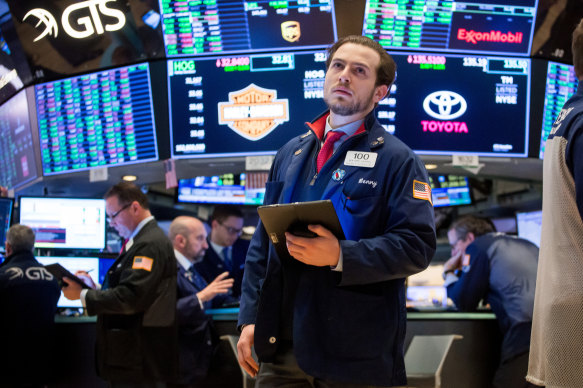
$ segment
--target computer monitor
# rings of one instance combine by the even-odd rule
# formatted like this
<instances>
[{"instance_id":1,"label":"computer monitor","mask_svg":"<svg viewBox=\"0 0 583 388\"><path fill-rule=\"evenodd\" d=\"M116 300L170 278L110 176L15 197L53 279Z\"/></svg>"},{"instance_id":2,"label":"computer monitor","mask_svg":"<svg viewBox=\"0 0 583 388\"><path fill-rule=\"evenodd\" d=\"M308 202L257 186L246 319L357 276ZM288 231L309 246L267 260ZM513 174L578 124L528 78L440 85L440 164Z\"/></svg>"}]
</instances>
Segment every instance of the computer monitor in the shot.
<instances>
[{"instance_id":1,"label":"computer monitor","mask_svg":"<svg viewBox=\"0 0 583 388\"><path fill-rule=\"evenodd\" d=\"M516 213L517 228L519 237L526 239L532 242L536 245L540 247L541 234L542 226L542 210L538 210L536 211L524 212L520 212Z\"/></svg>"},{"instance_id":2,"label":"computer monitor","mask_svg":"<svg viewBox=\"0 0 583 388\"><path fill-rule=\"evenodd\" d=\"M47 265L57 263L61 264L66 269L74 275L77 271L86 271L96 282L99 277L100 272L99 259L96 257L61 257L37 256L36 258L39 263L43 265ZM61 291L61 295L57 303L57 308L83 308L82 304L80 300L70 300L64 297L63 293Z\"/></svg>"},{"instance_id":3,"label":"computer monitor","mask_svg":"<svg viewBox=\"0 0 583 388\"><path fill-rule=\"evenodd\" d=\"M504 54L529 56L530 51L538 0L454 0L444 1L392 0L366 0L364 17L363 34L377 41L384 47L392 50L396 49L450 52Z\"/></svg>"},{"instance_id":4,"label":"computer monitor","mask_svg":"<svg viewBox=\"0 0 583 388\"><path fill-rule=\"evenodd\" d=\"M203 58L175 59L168 61L168 74L171 150L173 158L200 158L273 154L293 137L308 132L305 124L327 109L322 99L326 56L324 51L312 52L289 52L277 54L260 54Z\"/></svg>"},{"instance_id":5,"label":"computer monitor","mask_svg":"<svg viewBox=\"0 0 583 388\"><path fill-rule=\"evenodd\" d=\"M467 177L454 175L444 175L430 174L429 176L432 195L433 207L452 206L467 205L472 203L471 195Z\"/></svg>"},{"instance_id":6,"label":"computer monitor","mask_svg":"<svg viewBox=\"0 0 583 388\"><path fill-rule=\"evenodd\" d=\"M161 0L162 24L167 57L200 55L204 54L230 54L240 52L256 52L270 50L289 50L315 48L325 48L337 39L333 0L306 1L298 0L259 2L236 0L224 0L192 1L184 2Z\"/></svg>"},{"instance_id":7,"label":"computer monitor","mask_svg":"<svg viewBox=\"0 0 583 388\"><path fill-rule=\"evenodd\" d=\"M574 66L555 62L549 61L547 71L542 128L539 154L539 158L543 160L547 139L554 123L567 100L576 92L578 85L578 80L574 70Z\"/></svg>"},{"instance_id":8,"label":"computer monitor","mask_svg":"<svg viewBox=\"0 0 583 388\"><path fill-rule=\"evenodd\" d=\"M531 60L527 58L479 56L444 54L430 54L390 52L398 68L397 77L389 97L381 100L376 111L379 121L386 129L404 142L417 153L436 155L469 154L493 157L527 157L528 151Z\"/></svg>"},{"instance_id":9,"label":"computer monitor","mask_svg":"<svg viewBox=\"0 0 583 388\"><path fill-rule=\"evenodd\" d=\"M0 253L5 253L5 247L6 235L9 228L11 224L13 205L13 199L9 198L4 198L0 197Z\"/></svg>"},{"instance_id":10,"label":"computer monitor","mask_svg":"<svg viewBox=\"0 0 583 388\"><path fill-rule=\"evenodd\" d=\"M443 264L432 264L425 270L410 276L407 279L406 304L408 308L419 310L440 310L448 307L447 289L444 286L444 281L442 276L443 270Z\"/></svg>"},{"instance_id":11,"label":"computer monitor","mask_svg":"<svg viewBox=\"0 0 583 388\"><path fill-rule=\"evenodd\" d=\"M37 151L35 151L35 143L38 148L38 142L32 130L29 114L29 108L26 94L26 90L22 90L10 99L0 106L0 186L4 186L10 188L17 188L33 181L38 178L39 174L37 167Z\"/></svg>"},{"instance_id":12,"label":"computer monitor","mask_svg":"<svg viewBox=\"0 0 583 388\"><path fill-rule=\"evenodd\" d=\"M20 223L30 227L36 232L36 248L87 249L102 250L105 246L105 234L106 222L105 199L77 198L19 197Z\"/></svg>"},{"instance_id":13,"label":"computer monitor","mask_svg":"<svg viewBox=\"0 0 583 388\"><path fill-rule=\"evenodd\" d=\"M178 181L177 202L219 204L254 205L262 205L265 194L265 183L267 179L267 173L241 173L239 174L227 173L222 175L212 176L200 176L190 179L182 179Z\"/></svg>"},{"instance_id":14,"label":"computer monitor","mask_svg":"<svg viewBox=\"0 0 583 388\"><path fill-rule=\"evenodd\" d=\"M94 168L132 164L158 160L158 155L150 83L150 73L148 64L138 64L37 85L35 86L38 122L43 174L51 175Z\"/></svg>"}]
</instances>

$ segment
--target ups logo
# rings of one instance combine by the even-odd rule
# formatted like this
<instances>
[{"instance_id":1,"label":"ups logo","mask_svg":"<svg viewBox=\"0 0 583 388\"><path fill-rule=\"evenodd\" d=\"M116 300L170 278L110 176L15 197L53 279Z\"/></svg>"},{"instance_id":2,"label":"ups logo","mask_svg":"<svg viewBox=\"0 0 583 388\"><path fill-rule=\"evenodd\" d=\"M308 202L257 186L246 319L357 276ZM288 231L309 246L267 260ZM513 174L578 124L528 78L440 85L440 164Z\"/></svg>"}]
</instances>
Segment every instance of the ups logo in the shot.
<instances>
[{"instance_id":1,"label":"ups logo","mask_svg":"<svg viewBox=\"0 0 583 388\"><path fill-rule=\"evenodd\" d=\"M289 121L288 99L277 99L277 90L265 89L250 83L250 85L241 90L229 93L229 102L221 102L218 104L219 124L228 126L239 135L249 140L254 141L260 140L271 132L279 125L285 122Z\"/></svg>"},{"instance_id":2,"label":"ups logo","mask_svg":"<svg viewBox=\"0 0 583 388\"><path fill-rule=\"evenodd\" d=\"M292 43L298 41L301 35L300 23L296 21L288 21L281 24L282 37L287 41Z\"/></svg>"}]
</instances>

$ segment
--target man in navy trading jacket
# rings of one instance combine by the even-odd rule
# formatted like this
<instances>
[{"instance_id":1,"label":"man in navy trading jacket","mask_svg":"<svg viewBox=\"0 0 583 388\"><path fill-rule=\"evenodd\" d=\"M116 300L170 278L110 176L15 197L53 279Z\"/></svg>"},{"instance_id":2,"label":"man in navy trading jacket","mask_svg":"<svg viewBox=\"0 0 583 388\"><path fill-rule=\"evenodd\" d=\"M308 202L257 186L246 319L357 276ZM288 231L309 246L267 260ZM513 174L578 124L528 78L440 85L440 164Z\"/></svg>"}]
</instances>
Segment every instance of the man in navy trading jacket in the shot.
<instances>
[{"instance_id":1,"label":"man in navy trading jacket","mask_svg":"<svg viewBox=\"0 0 583 388\"><path fill-rule=\"evenodd\" d=\"M213 307L215 300L219 307L223 298L233 285L233 278L227 278L228 272L221 273L209 285L197 271L194 264L201 260L208 248L206 231L202 222L194 217L178 216L172 222L169 229L169 236L173 244L175 256L178 264L177 281L178 288L177 313L179 328L180 378L170 387L194 387L198 381L205 377L209 369L214 347L213 341L212 316L205 314L205 309Z\"/></svg>"},{"instance_id":2,"label":"man in navy trading jacket","mask_svg":"<svg viewBox=\"0 0 583 388\"><path fill-rule=\"evenodd\" d=\"M318 237L307 238L286 234L288 250L293 259L278 257L261 223L253 237L246 260L238 325L242 329L238 347L239 363L252 375L257 375L257 387L297 386L348 387L397 386L406 384L403 350L406 320L404 278L426 268L435 251L434 219L427 173L422 163L406 145L385 131L375 117L374 107L387 95L395 76L395 63L379 44L363 36L348 36L340 40L329 49L323 99L330 109L307 125L308 132L291 140L277 152L266 186L265 204L298 202L326 199L332 200L347 239L339 241L331 232L320 225L308 226ZM253 345L261 363L260 369L250 354Z\"/></svg>"},{"instance_id":3,"label":"man in navy trading jacket","mask_svg":"<svg viewBox=\"0 0 583 388\"><path fill-rule=\"evenodd\" d=\"M51 356L54 344L52 343L54 322L60 291L57 281L35 258L33 252L35 241L35 234L28 226L16 224L8 230L5 243L6 259L0 266L0 305L2 317L0 319L0 344L2 351L2 360L0 364L0 387L32 387L43 386L48 382Z\"/></svg>"},{"instance_id":4,"label":"man in navy trading jacket","mask_svg":"<svg viewBox=\"0 0 583 388\"><path fill-rule=\"evenodd\" d=\"M530 241L496 232L494 226L489 220L472 216L465 216L453 222L448 231L448 238L452 251L452 256L444 265L444 276L448 297L452 299L459 311L474 311L482 299L488 302L497 318L500 329L504 336L501 349L500 362L493 380L493 388L516 388L533 386L525 380L528 362L539 248Z\"/></svg>"},{"instance_id":5,"label":"man in navy trading jacket","mask_svg":"<svg viewBox=\"0 0 583 388\"><path fill-rule=\"evenodd\" d=\"M75 282L68 281L68 286L62 290L68 299L80 299L90 315L98 315L96 351L98 374L113 386L134 387L162 387L177 375L178 362L176 314L176 263L171 242L157 224L150 212L146 195L136 186L127 182L119 182L105 193L107 215L110 223L126 241L119 256L108 271L101 289L82 290Z\"/></svg>"},{"instance_id":6,"label":"man in navy trading jacket","mask_svg":"<svg viewBox=\"0 0 583 388\"><path fill-rule=\"evenodd\" d=\"M207 282L211 282L218 276L224 272L227 271L234 280L234 284L230 294L236 298L240 297L244 263L248 248L249 242L239 238L242 232L243 224L243 215L240 209L234 206L226 205L217 205L214 209L211 218L211 230L208 239L209 246L204 255L203 259L195 264L197 271L204 277Z\"/></svg>"}]
</instances>

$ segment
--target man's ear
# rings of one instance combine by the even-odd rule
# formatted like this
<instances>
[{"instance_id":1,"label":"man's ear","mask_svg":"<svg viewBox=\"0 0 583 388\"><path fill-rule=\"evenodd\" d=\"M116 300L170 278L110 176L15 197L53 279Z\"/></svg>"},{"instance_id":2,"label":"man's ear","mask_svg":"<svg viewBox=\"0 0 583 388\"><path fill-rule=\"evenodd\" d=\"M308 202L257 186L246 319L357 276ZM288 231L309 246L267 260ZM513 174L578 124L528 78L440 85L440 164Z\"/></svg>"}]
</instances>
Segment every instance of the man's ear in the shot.
<instances>
[{"instance_id":1,"label":"man's ear","mask_svg":"<svg viewBox=\"0 0 583 388\"><path fill-rule=\"evenodd\" d=\"M469 232L466 237L466 240L470 242L471 244L475 239L475 235L471 232Z\"/></svg>"},{"instance_id":2,"label":"man's ear","mask_svg":"<svg viewBox=\"0 0 583 388\"><path fill-rule=\"evenodd\" d=\"M375 104L382 100L387 94L389 90L387 85L380 85L375 87L375 90L373 96L373 100Z\"/></svg>"},{"instance_id":3,"label":"man's ear","mask_svg":"<svg viewBox=\"0 0 583 388\"><path fill-rule=\"evenodd\" d=\"M10 244L6 240L5 245L6 256L10 256L12 253L12 248Z\"/></svg>"}]
</instances>

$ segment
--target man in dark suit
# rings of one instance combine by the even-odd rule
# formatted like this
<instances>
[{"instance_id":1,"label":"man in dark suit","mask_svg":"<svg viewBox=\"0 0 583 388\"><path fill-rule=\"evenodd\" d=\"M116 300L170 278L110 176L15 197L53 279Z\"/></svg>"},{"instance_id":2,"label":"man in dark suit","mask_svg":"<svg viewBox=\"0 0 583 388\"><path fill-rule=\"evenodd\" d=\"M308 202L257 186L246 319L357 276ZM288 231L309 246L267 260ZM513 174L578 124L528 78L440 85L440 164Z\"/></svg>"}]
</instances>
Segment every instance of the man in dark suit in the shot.
<instances>
[{"instance_id":1,"label":"man in dark suit","mask_svg":"<svg viewBox=\"0 0 583 388\"><path fill-rule=\"evenodd\" d=\"M127 182L121 182L110 188L105 195L107 215L110 223L126 241L119 256L108 271L101 289L82 290L76 282L64 280L68 284L63 290L64 295L71 300L80 299L89 315L97 315L97 341L96 350L98 374L110 382L111 387L166 387L165 382L175 379L178 373L178 353L176 315L176 265L172 244L157 224L150 212L146 195L136 186Z\"/></svg>"},{"instance_id":2,"label":"man in dark suit","mask_svg":"<svg viewBox=\"0 0 583 388\"><path fill-rule=\"evenodd\" d=\"M241 285L246 254L249 246L249 242L238 237L242 234L243 222L243 215L240 209L234 206L224 205L217 205L214 210L211 216L211 230L208 239L209 250L207 249L203 259L194 265L198 271L208 283L224 272L227 271L234 280L231 296L236 298L240 298L241 290Z\"/></svg>"},{"instance_id":3,"label":"man in dark suit","mask_svg":"<svg viewBox=\"0 0 583 388\"><path fill-rule=\"evenodd\" d=\"M6 259L0 266L0 304L2 311L0 322L0 331L3 360L0 364L0 387L40 387L49 381L50 358L53 353L53 337L54 319L60 294L60 290L56 279L35 258L33 253L35 233L27 226L16 224L8 230L5 244L6 250Z\"/></svg>"},{"instance_id":4,"label":"man in dark suit","mask_svg":"<svg viewBox=\"0 0 583 388\"><path fill-rule=\"evenodd\" d=\"M173 244L175 256L178 263L177 282L177 317L179 328L180 375L177 383L170 385L174 387L193 387L193 384L206 376L210 363L213 351L212 318L205 314L205 308L211 308L213 302L219 299L229 291L233 284L233 279L227 278L228 273L224 272L218 276L209 284L198 274L193 264L202 259L208 247L206 230L202 222L193 217L179 216L170 224L169 236Z\"/></svg>"}]
</instances>

